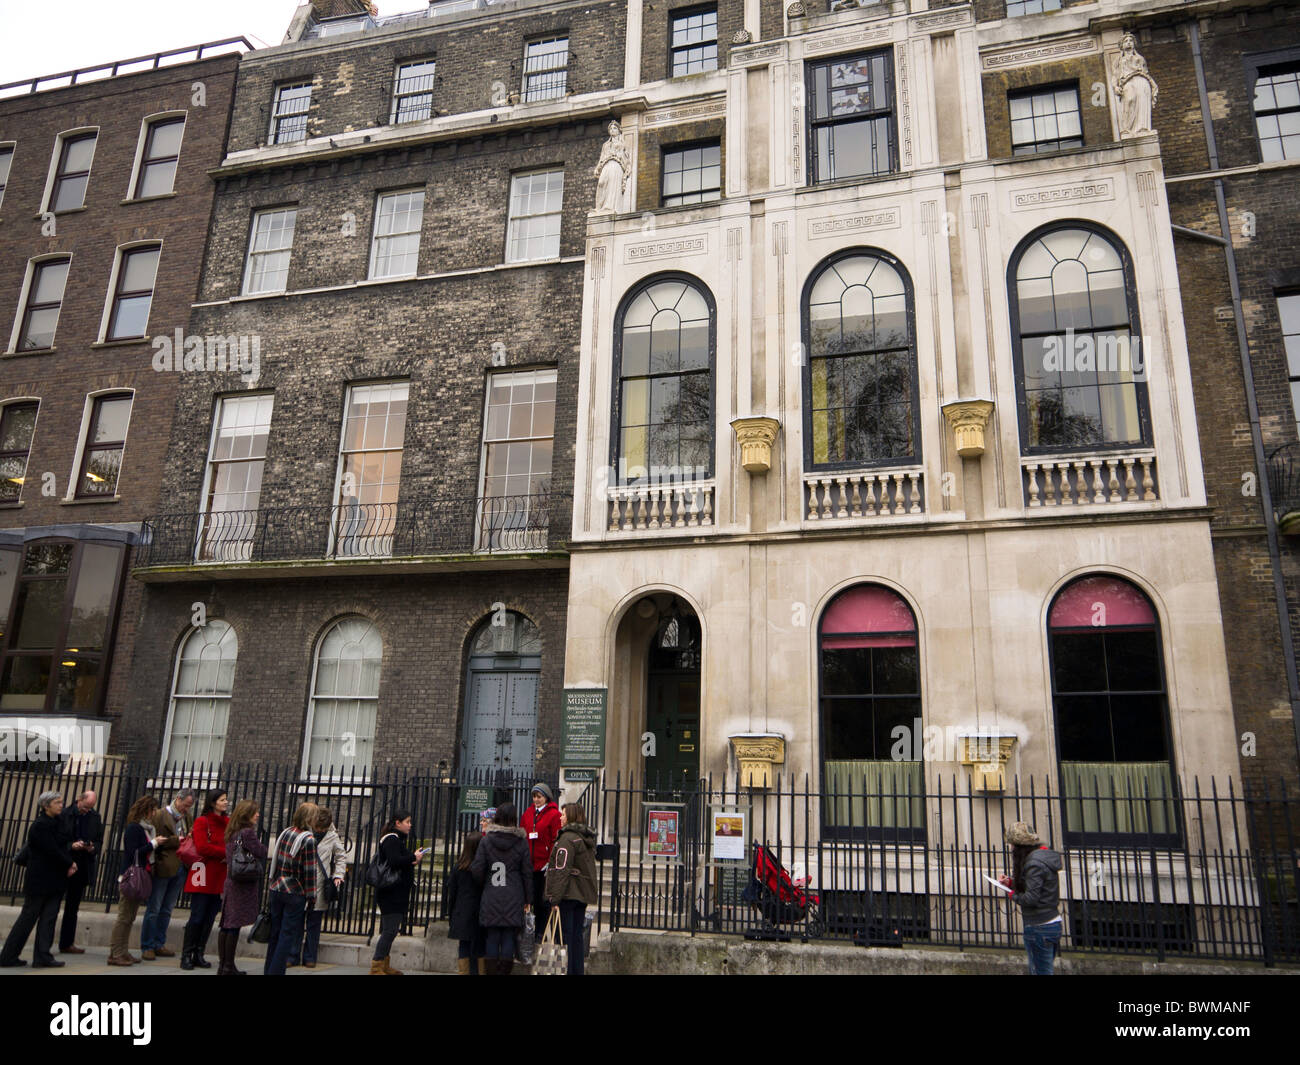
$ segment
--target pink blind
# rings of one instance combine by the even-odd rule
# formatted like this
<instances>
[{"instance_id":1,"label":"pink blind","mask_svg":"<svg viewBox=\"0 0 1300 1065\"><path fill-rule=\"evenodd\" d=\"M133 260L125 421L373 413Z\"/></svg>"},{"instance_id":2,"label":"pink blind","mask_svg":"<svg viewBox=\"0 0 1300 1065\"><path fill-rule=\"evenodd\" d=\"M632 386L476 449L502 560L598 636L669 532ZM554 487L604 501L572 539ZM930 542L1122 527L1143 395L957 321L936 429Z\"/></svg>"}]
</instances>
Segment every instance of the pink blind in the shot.
<instances>
[{"instance_id":1,"label":"pink blind","mask_svg":"<svg viewBox=\"0 0 1300 1065\"><path fill-rule=\"evenodd\" d=\"M821 628L821 644L824 649L837 649L871 647L910 647L916 645L915 622L910 609L900 596L888 589L877 585L862 585L843 592L834 600L823 617Z\"/></svg>"},{"instance_id":2,"label":"pink blind","mask_svg":"<svg viewBox=\"0 0 1300 1065\"><path fill-rule=\"evenodd\" d=\"M1106 576L1095 576L1080 579L1066 587L1057 597L1049 617L1049 629L1078 628L1106 628L1120 626L1155 626L1156 617L1149 600L1139 589L1126 581Z\"/></svg>"}]
</instances>

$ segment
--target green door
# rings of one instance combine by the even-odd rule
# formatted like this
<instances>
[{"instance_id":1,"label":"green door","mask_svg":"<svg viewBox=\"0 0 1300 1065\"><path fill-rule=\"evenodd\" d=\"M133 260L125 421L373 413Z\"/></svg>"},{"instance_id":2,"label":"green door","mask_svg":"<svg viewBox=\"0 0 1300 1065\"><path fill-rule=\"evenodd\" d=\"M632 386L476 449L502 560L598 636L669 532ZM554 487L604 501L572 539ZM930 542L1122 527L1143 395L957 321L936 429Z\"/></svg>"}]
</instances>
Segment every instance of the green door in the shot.
<instances>
[{"instance_id":1,"label":"green door","mask_svg":"<svg viewBox=\"0 0 1300 1065\"><path fill-rule=\"evenodd\" d=\"M698 778L700 751L700 680L698 672L673 671L649 673L646 731L654 736L654 755L645 757L644 768L647 787L664 800L684 790L693 790Z\"/></svg>"}]
</instances>

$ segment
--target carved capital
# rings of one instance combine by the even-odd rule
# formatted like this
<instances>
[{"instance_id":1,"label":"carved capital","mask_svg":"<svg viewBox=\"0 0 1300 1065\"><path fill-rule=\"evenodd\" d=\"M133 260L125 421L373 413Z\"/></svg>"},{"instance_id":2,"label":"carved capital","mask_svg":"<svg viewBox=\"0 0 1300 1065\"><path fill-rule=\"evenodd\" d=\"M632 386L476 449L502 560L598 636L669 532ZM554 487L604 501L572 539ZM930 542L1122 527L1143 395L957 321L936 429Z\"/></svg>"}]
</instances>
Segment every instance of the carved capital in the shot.
<instances>
[{"instance_id":1,"label":"carved capital","mask_svg":"<svg viewBox=\"0 0 1300 1065\"><path fill-rule=\"evenodd\" d=\"M980 732L960 737L960 761L972 770L972 790L980 792L1001 792L1005 790L1005 776L1006 766L1017 742L1016 735Z\"/></svg>"},{"instance_id":2,"label":"carved capital","mask_svg":"<svg viewBox=\"0 0 1300 1065\"><path fill-rule=\"evenodd\" d=\"M741 459L743 468L752 474L766 473L771 467L771 451L780 423L775 419L766 417L737 418L731 423L741 447Z\"/></svg>"},{"instance_id":3,"label":"carved capital","mask_svg":"<svg viewBox=\"0 0 1300 1065\"><path fill-rule=\"evenodd\" d=\"M978 457L985 452L985 431L994 406L992 402L987 400L963 400L945 404L943 410L946 419L955 431L958 454L964 457Z\"/></svg>"},{"instance_id":4,"label":"carved capital","mask_svg":"<svg viewBox=\"0 0 1300 1065\"><path fill-rule=\"evenodd\" d=\"M785 760L785 738L778 734L748 734L728 737L740 771L740 787L770 788L773 767L783 765Z\"/></svg>"},{"instance_id":5,"label":"carved capital","mask_svg":"<svg viewBox=\"0 0 1300 1065\"><path fill-rule=\"evenodd\" d=\"M800 18L807 16L807 8L803 0L795 0L786 8L786 14L788 18Z\"/></svg>"}]
</instances>

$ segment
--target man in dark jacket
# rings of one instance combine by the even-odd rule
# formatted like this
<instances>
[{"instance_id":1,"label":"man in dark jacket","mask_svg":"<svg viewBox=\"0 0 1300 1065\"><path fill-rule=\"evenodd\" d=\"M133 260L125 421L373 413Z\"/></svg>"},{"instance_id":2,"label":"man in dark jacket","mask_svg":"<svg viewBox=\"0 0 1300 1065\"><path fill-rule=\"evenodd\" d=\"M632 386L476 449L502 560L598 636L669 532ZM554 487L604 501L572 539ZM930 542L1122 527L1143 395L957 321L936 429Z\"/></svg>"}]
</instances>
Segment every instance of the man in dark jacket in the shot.
<instances>
[{"instance_id":1,"label":"man in dark jacket","mask_svg":"<svg viewBox=\"0 0 1300 1065\"><path fill-rule=\"evenodd\" d=\"M27 964L19 956L32 930L36 928L33 968L62 967L64 963L55 959L52 952L59 906L69 879L77 870L77 864L68 846L69 840L64 833L60 817L63 807L63 798L59 793L50 791L41 794L38 800L38 814L28 833L26 848L27 864L23 907L0 953L0 967L13 967Z\"/></svg>"},{"instance_id":2,"label":"man in dark jacket","mask_svg":"<svg viewBox=\"0 0 1300 1065\"><path fill-rule=\"evenodd\" d=\"M1024 926L1024 939L1031 975L1052 975L1055 956L1058 951L1064 923L1059 914L1059 870L1063 867L1060 855L1046 846L1032 827L1023 822L1016 822L1007 830L1006 839L1013 849L1013 876L1002 878L1004 885L1013 889L1011 899L1021 909Z\"/></svg>"},{"instance_id":3,"label":"man in dark jacket","mask_svg":"<svg viewBox=\"0 0 1300 1065\"><path fill-rule=\"evenodd\" d=\"M87 886L93 883L97 855L102 847L103 833L102 821L95 807L97 796L93 790L85 790L71 807L65 808L61 816L63 830L71 842L70 847L77 864L77 871L68 881L64 904L64 913L59 936L59 952L67 954L83 954L84 949L75 945L79 905Z\"/></svg>"},{"instance_id":4,"label":"man in dark jacket","mask_svg":"<svg viewBox=\"0 0 1300 1065\"><path fill-rule=\"evenodd\" d=\"M545 897L546 872L552 848L559 834L561 820L559 810L554 801L554 794L548 785L538 781L531 793L533 805L526 810L521 821L529 842L533 874L532 896L535 901L535 939L541 939L549 914L549 906Z\"/></svg>"}]
</instances>

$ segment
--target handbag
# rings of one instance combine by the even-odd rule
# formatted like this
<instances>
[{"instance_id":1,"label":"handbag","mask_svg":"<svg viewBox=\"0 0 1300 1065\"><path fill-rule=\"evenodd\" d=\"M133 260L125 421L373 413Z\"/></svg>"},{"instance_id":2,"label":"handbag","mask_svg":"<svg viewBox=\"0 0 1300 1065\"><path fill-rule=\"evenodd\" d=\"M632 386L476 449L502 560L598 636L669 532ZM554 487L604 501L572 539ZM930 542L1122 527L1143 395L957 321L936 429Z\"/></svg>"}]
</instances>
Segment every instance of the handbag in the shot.
<instances>
[{"instance_id":1,"label":"handbag","mask_svg":"<svg viewBox=\"0 0 1300 1065\"><path fill-rule=\"evenodd\" d=\"M268 909L262 909L255 920L249 931L248 942L252 943L263 944L269 943L271 934L271 919Z\"/></svg>"},{"instance_id":2,"label":"handbag","mask_svg":"<svg viewBox=\"0 0 1300 1065\"><path fill-rule=\"evenodd\" d=\"M146 867L141 864L137 853L134 864L127 868L119 879L119 889L120 895L128 900L140 903L146 902L150 899L152 891L152 876Z\"/></svg>"},{"instance_id":3,"label":"handbag","mask_svg":"<svg viewBox=\"0 0 1300 1065\"><path fill-rule=\"evenodd\" d=\"M550 912L542 938L537 947L533 975L565 975L567 971L567 952L563 940L558 907L553 907Z\"/></svg>"},{"instance_id":4,"label":"handbag","mask_svg":"<svg viewBox=\"0 0 1300 1065\"><path fill-rule=\"evenodd\" d=\"M322 893L326 909L332 907L338 900L340 893L339 887L335 884L333 879L324 865L317 850L316 861L323 878L322 882L323 886Z\"/></svg>"},{"instance_id":5,"label":"handbag","mask_svg":"<svg viewBox=\"0 0 1300 1065\"><path fill-rule=\"evenodd\" d=\"M30 849L29 845L25 844L15 855L12 862L17 866L25 868L28 864L30 855Z\"/></svg>"},{"instance_id":6,"label":"handbag","mask_svg":"<svg viewBox=\"0 0 1300 1065\"><path fill-rule=\"evenodd\" d=\"M535 914L530 911L524 915L524 927L517 937L516 950L516 959L520 964L529 965L533 963L535 951L535 935L536 923Z\"/></svg>"},{"instance_id":7,"label":"handbag","mask_svg":"<svg viewBox=\"0 0 1300 1065\"><path fill-rule=\"evenodd\" d=\"M228 878L237 883L251 883L259 881L263 875L263 859L256 856L247 849L242 834L236 838L235 847L228 864Z\"/></svg>"},{"instance_id":8,"label":"handbag","mask_svg":"<svg viewBox=\"0 0 1300 1065\"><path fill-rule=\"evenodd\" d=\"M177 850L177 855L183 867L187 868L203 862L203 859L198 850L192 833L183 839Z\"/></svg>"},{"instance_id":9,"label":"handbag","mask_svg":"<svg viewBox=\"0 0 1300 1065\"><path fill-rule=\"evenodd\" d=\"M371 860L366 869L365 882L377 891L387 890L395 886L400 879L400 873L391 866L383 856L381 851ZM391 833L381 838L380 845L391 835L395 837L396 833Z\"/></svg>"}]
</instances>

